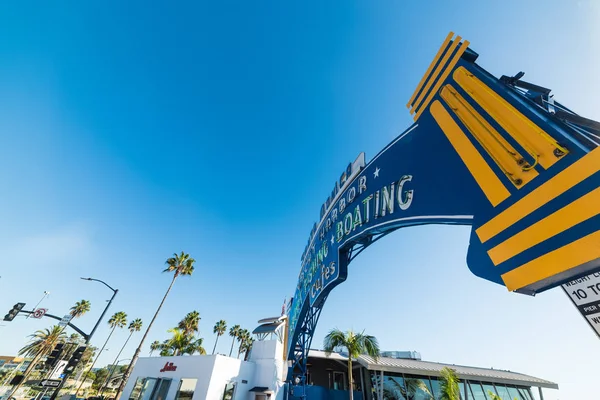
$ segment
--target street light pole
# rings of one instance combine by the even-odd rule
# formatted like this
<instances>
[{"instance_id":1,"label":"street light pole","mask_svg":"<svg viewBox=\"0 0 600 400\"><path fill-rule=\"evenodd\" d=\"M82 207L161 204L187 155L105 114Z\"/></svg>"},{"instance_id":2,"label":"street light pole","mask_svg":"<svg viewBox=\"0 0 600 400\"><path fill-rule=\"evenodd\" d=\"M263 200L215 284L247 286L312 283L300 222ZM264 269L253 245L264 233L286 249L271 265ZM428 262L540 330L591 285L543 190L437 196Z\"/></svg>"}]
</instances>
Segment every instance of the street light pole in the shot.
<instances>
[{"instance_id":1,"label":"street light pole","mask_svg":"<svg viewBox=\"0 0 600 400\"><path fill-rule=\"evenodd\" d=\"M81 280L95 281L100 282L113 291L113 294L95 325L90 333L87 337L85 343L87 346L90 342L92 337L105 315L118 292L118 289L113 288L105 282L101 280L93 278L83 278L82 276ZM70 374L66 373L65 374L59 385L55 390L49 400L55 400L59 393L62 388L66 382ZM85 381L85 374L84 376L84 383Z\"/></svg>"}]
</instances>

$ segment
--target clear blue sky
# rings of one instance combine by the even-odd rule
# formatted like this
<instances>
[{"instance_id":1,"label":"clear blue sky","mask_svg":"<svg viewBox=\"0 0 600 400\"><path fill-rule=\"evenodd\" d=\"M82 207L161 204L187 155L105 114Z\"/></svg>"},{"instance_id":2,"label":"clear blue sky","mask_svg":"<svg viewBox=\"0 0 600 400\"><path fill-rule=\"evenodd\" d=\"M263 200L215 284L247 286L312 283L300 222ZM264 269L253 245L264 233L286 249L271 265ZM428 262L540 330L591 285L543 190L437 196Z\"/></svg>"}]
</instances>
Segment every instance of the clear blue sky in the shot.
<instances>
[{"instance_id":1,"label":"clear blue sky","mask_svg":"<svg viewBox=\"0 0 600 400\"><path fill-rule=\"evenodd\" d=\"M33 306L46 289L52 293L43 304L60 316L80 298L92 300L92 312L81 319L80 326L89 331L111 293L99 284L78 280L79 276L94 276L121 289L113 308L148 322L171 278L160 273L165 259L175 251L187 251L198 260L195 276L179 279L149 338L161 340L186 312L196 309L202 314L201 329L209 351L213 344L212 325L221 318L253 330L259 318L278 314L282 303L295 289L300 257L321 204L345 165L363 150L369 159L411 123L405 104L446 34L451 30L470 40L482 66L497 75L526 71L525 79L552 88L558 100L587 117L598 119L600 7L595 1L521 1L407 2L383 1L295 2L159 2L136 1L5 3L0 6L0 181L1 313L19 300ZM587 398L596 387L600 342L559 289L530 299L472 276L465 265L468 228L424 227L400 231L373 246L350 266L349 280L330 294L313 346L320 347L324 333L332 327L363 329L378 337L384 349L416 349L428 360L510 369L557 381L562 387L548 398ZM18 320L0 325L0 354L15 354L32 331L48 326L49 321ZM115 335L99 365L112 361L127 334L124 330ZM92 344L101 345L109 330L103 324ZM136 335L122 357L130 357L141 335ZM218 346L225 353L231 341L226 336Z\"/></svg>"}]
</instances>

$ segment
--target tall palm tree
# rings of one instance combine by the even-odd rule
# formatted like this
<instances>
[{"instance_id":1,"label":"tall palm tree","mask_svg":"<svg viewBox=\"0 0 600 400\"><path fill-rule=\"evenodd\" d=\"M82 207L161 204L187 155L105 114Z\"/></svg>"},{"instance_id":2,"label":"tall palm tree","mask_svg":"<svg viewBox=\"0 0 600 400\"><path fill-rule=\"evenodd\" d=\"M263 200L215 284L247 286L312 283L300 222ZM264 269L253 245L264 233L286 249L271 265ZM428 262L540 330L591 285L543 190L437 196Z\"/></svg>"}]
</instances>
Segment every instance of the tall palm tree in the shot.
<instances>
[{"instance_id":1,"label":"tall palm tree","mask_svg":"<svg viewBox=\"0 0 600 400\"><path fill-rule=\"evenodd\" d=\"M196 311L189 312L179 323L177 328L181 329L185 335L189 335L193 336L194 334L198 332L198 328L199 322L201 318L199 313Z\"/></svg>"},{"instance_id":2,"label":"tall palm tree","mask_svg":"<svg viewBox=\"0 0 600 400\"><path fill-rule=\"evenodd\" d=\"M250 332L246 329L242 329L237 339L238 339L239 343L237 359L240 355L243 351L242 350L247 342L251 340Z\"/></svg>"},{"instance_id":3,"label":"tall palm tree","mask_svg":"<svg viewBox=\"0 0 600 400\"><path fill-rule=\"evenodd\" d=\"M24 372L24 378L22 382L26 381L29 376L41 358L49 354L57 344L65 341L66 336L63 332L63 327L56 325L48 329L39 330L30 336L30 343L20 349L19 354L28 357L33 357L33 359ZM23 383L19 383L11 391L7 398L11 398Z\"/></svg>"},{"instance_id":4,"label":"tall palm tree","mask_svg":"<svg viewBox=\"0 0 600 400\"><path fill-rule=\"evenodd\" d=\"M357 357L362 354L367 354L376 360L379 358L380 352L377 339L373 336L362 333L356 333L350 330L350 331L344 333L338 329L333 329L328 333L324 339L324 349L327 355L331 354L334 349L342 347L346 349L348 353L348 367L349 389L349 399L353 400L353 386L352 363L352 359Z\"/></svg>"},{"instance_id":5,"label":"tall palm tree","mask_svg":"<svg viewBox=\"0 0 600 400\"><path fill-rule=\"evenodd\" d=\"M166 264L169 266L162 272L174 272L174 275L170 285L165 294L143 336L138 347L135 352L131 362L125 372L114 399L119 400L126 383L139 357L144 342L152 326L160 311L178 276L183 275L193 275L195 260L182 251L179 255L176 252L171 258L167 259Z\"/></svg>"},{"instance_id":6,"label":"tall palm tree","mask_svg":"<svg viewBox=\"0 0 600 400\"><path fill-rule=\"evenodd\" d=\"M460 400L459 379L455 370L445 367L441 370L440 389L441 395L439 400Z\"/></svg>"},{"instance_id":7,"label":"tall palm tree","mask_svg":"<svg viewBox=\"0 0 600 400\"><path fill-rule=\"evenodd\" d=\"M215 325L213 329L213 333L215 333L217 337L213 348L212 354L216 353L215 352L219 337L223 335L226 331L227 327L226 321L224 320L219 320Z\"/></svg>"},{"instance_id":8,"label":"tall palm tree","mask_svg":"<svg viewBox=\"0 0 600 400\"><path fill-rule=\"evenodd\" d=\"M200 354L201 355L206 355L206 351L203 346L203 338L198 338L196 339L191 341L187 347L183 350L182 354L187 354L192 355L196 353Z\"/></svg>"},{"instance_id":9,"label":"tall palm tree","mask_svg":"<svg viewBox=\"0 0 600 400\"><path fill-rule=\"evenodd\" d=\"M69 313L72 317L73 318L78 318L90 311L91 307L91 303L87 300L82 300L77 302L76 302L74 306L70 308L70 312Z\"/></svg>"},{"instance_id":10,"label":"tall palm tree","mask_svg":"<svg viewBox=\"0 0 600 400\"><path fill-rule=\"evenodd\" d=\"M161 344L157 339L150 344L150 356L151 356L153 352L161 349Z\"/></svg>"},{"instance_id":11,"label":"tall palm tree","mask_svg":"<svg viewBox=\"0 0 600 400\"><path fill-rule=\"evenodd\" d=\"M234 344L237 338L238 338L241 331L241 329L240 325L239 325L235 324L237 325L232 326L229 331L229 334L232 338L232 343L229 355L230 358L233 350L233 348Z\"/></svg>"},{"instance_id":12,"label":"tall palm tree","mask_svg":"<svg viewBox=\"0 0 600 400\"><path fill-rule=\"evenodd\" d=\"M241 348L241 352L245 354L244 359L245 360L247 360L250 352L252 348L254 340L254 339L250 337L242 344Z\"/></svg>"},{"instance_id":13,"label":"tall palm tree","mask_svg":"<svg viewBox=\"0 0 600 400\"><path fill-rule=\"evenodd\" d=\"M119 311L112 315L108 321L108 325L112 328L107 338L95 359L94 360L90 368L90 371L93 370L95 364L101 355L105 348L112 335L117 327L122 328L127 325L127 315L124 311ZM80 385L75 394L77 396L82 387L86 380L84 378Z\"/></svg>"},{"instance_id":14,"label":"tall palm tree","mask_svg":"<svg viewBox=\"0 0 600 400\"><path fill-rule=\"evenodd\" d=\"M100 396L114 373L118 363L119 358L123 350L127 344L134 332L138 332L141 330L143 323L141 319L137 318L130 322L128 328L130 333L114 360L113 364L105 381L102 385L98 394Z\"/></svg>"}]
</instances>

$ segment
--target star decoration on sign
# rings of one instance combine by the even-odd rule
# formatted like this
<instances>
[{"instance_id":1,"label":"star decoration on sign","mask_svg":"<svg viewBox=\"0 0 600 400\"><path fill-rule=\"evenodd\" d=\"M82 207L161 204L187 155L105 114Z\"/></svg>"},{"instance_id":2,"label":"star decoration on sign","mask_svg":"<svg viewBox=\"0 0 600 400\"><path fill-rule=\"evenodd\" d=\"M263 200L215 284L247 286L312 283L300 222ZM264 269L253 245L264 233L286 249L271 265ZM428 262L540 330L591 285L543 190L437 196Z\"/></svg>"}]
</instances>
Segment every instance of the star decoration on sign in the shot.
<instances>
[{"instance_id":1,"label":"star decoration on sign","mask_svg":"<svg viewBox=\"0 0 600 400\"><path fill-rule=\"evenodd\" d=\"M379 176L380 168L376 167L375 171L374 172L374 178L378 178Z\"/></svg>"}]
</instances>

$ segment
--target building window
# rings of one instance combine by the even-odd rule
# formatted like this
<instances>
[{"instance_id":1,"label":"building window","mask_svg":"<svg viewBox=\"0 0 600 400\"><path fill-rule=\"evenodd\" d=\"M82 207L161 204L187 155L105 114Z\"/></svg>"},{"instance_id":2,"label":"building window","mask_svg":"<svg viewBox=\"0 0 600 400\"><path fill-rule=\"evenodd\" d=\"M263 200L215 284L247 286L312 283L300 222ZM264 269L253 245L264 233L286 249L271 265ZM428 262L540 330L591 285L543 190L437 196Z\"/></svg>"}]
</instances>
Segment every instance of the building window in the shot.
<instances>
[{"instance_id":1,"label":"building window","mask_svg":"<svg viewBox=\"0 0 600 400\"><path fill-rule=\"evenodd\" d=\"M489 384L484 383L482 384L485 395L489 399L493 398L492 397L490 394L490 392L495 395L497 395L498 394L495 389L493 385L494 384Z\"/></svg>"},{"instance_id":2,"label":"building window","mask_svg":"<svg viewBox=\"0 0 600 400\"><path fill-rule=\"evenodd\" d=\"M191 400L193 397L197 382L197 379L185 378L186 379L181 379L178 391L176 396L176 400Z\"/></svg>"},{"instance_id":3,"label":"building window","mask_svg":"<svg viewBox=\"0 0 600 400\"><path fill-rule=\"evenodd\" d=\"M469 384L470 390L471 388L472 398L475 400L487 400L487 398L480 383L478 382L474 382L470 381Z\"/></svg>"},{"instance_id":4,"label":"building window","mask_svg":"<svg viewBox=\"0 0 600 400\"><path fill-rule=\"evenodd\" d=\"M143 378L138 378L130 396L130 400L166 400L169 388L171 383L171 379Z\"/></svg>"},{"instance_id":5,"label":"building window","mask_svg":"<svg viewBox=\"0 0 600 400\"><path fill-rule=\"evenodd\" d=\"M137 378L131 393L129 397L129 400L138 400L140 396L141 391L144 384L144 378Z\"/></svg>"},{"instance_id":6,"label":"building window","mask_svg":"<svg viewBox=\"0 0 600 400\"><path fill-rule=\"evenodd\" d=\"M383 400L408 400L406 388L404 384L404 380L401 376L397 376L394 373L392 377L387 375L384 375Z\"/></svg>"},{"instance_id":7,"label":"building window","mask_svg":"<svg viewBox=\"0 0 600 400\"><path fill-rule=\"evenodd\" d=\"M506 386L499 384L495 384L496 390L498 394L502 400L512 400L515 398L519 399L518 392L515 397L511 397L510 392L509 394L508 389Z\"/></svg>"},{"instance_id":8,"label":"building window","mask_svg":"<svg viewBox=\"0 0 600 400\"><path fill-rule=\"evenodd\" d=\"M333 374L333 389L336 390L346 390L345 378L345 374L344 372L334 371Z\"/></svg>"},{"instance_id":9,"label":"building window","mask_svg":"<svg viewBox=\"0 0 600 400\"><path fill-rule=\"evenodd\" d=\"M225 388L222 400L232 400L235 392L236 384L235 382L229 382L225 387Z\"/></svg>"}]
</instances>

